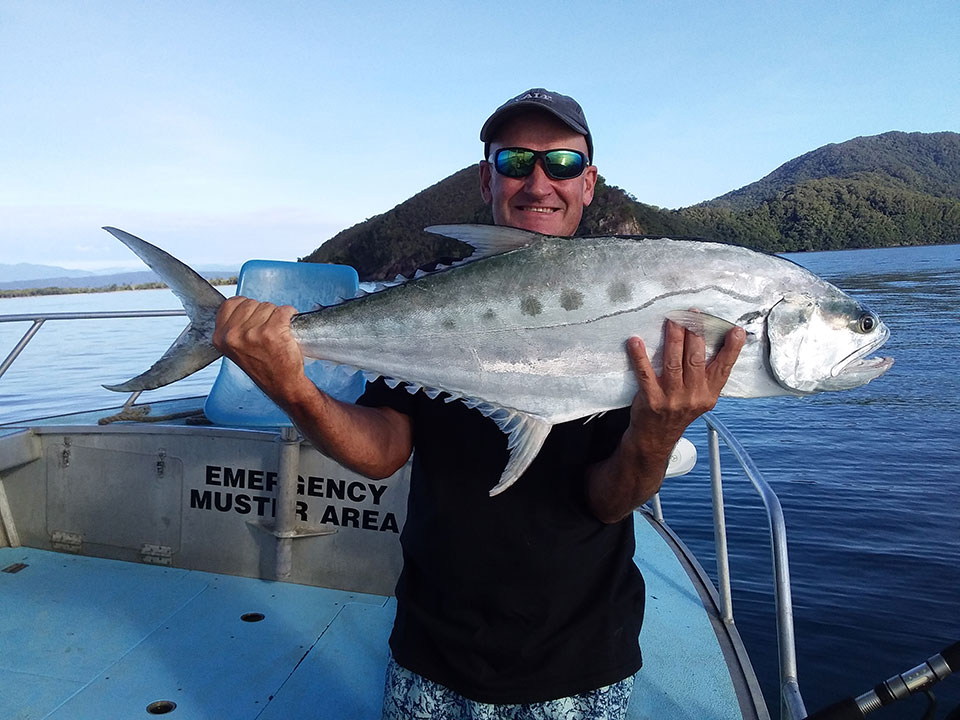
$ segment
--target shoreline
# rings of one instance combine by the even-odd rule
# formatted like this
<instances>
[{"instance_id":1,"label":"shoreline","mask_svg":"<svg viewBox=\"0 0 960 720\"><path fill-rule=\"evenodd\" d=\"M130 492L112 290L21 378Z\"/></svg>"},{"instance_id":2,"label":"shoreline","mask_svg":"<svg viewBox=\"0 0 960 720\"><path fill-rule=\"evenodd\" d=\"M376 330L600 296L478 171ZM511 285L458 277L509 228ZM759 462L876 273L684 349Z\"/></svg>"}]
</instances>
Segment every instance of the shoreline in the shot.
<instances>
[{"instance_id":1,"label":"shoreline","mask_svg":"<svg viewBox=\"0 0 960 720\"><path fill-rule=\"evenodd\" d=\"M168 288L167 284L159 281L142 283L119 283L96 287L70 287L52 286L33 288L11 289L0 289L0 299L56 295L79 294L102 293L154 289L164 289ZM218 286L233 285L237 284L237 276L230 277L206 278L211 285Z\"/></svg>"}]
</instances>

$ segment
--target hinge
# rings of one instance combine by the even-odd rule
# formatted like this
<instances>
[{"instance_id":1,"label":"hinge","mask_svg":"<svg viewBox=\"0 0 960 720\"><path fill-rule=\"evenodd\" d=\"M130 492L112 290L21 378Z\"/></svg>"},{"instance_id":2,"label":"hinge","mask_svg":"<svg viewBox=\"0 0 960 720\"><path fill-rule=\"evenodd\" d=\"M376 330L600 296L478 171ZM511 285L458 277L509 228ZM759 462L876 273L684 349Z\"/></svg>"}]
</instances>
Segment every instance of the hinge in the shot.
<instances>
[{"instance_id":1,"label":"hinge","mask_svg":"<svg viewBox=\"0 0 960 720\"><path fill-rule=\"evenodd\" d=\"M172 549L167 546L148 544L143 544L140 549L140 559L142 563L169 566L171 565Z\"/></svg>"},{"instance_id":2,"label":"hinge","mask_svg":"<svg viewBox=\"0 0 960 720\"><path fill-rule=\"evenodd\" d=\"M80 554L82 548L83 536L78 533L73 533L62 531L54 531L51 536L51 542L52 548L56 551L76 554Z\"/></svg>"}]
</instances>

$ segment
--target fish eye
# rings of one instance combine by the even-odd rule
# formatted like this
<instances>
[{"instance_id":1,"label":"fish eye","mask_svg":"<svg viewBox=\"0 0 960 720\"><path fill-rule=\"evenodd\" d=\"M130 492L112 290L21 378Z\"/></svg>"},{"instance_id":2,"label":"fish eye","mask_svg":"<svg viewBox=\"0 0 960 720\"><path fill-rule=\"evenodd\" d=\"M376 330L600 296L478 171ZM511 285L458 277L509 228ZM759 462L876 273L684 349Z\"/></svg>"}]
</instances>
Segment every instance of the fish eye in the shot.
<instances>
[{"instance_id":1,"label":"fish eye","mask_svg":"<svg viewBox=\"0 0 960 720\"><path fill-rule=\"evenodd\" d=\"M878 318L871 313L867 312L861 315L857 324L858 330L863 333L870 333L878 326L879 322Z\"/></svg>"}]
</instances>

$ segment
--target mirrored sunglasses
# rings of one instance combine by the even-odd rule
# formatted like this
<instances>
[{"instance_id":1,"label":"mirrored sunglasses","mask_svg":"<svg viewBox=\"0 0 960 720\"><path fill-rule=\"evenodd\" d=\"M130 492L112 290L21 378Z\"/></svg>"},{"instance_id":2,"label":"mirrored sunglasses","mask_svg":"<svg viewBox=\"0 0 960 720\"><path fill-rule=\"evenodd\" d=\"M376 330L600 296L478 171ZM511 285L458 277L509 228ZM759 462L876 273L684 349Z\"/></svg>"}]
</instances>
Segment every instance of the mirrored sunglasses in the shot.
<instances>
[{"instance_id":1,"label":"mirrored sunglasses","mask_svg":"<svg viewBox=\"0 0 960 720\"><path fill-rule=\"evenodd\" d=\"M580 151L568 149L557 149L545 151L537 151L524 148L505 148L497 151L493 159L493 165L498 173L507 177L518 178L526 177L532 173L538 159L542 161L546 175L555 180L565 180L579 177L584 171L588 164L586 156Z\"/></svg>"}]
</instances>

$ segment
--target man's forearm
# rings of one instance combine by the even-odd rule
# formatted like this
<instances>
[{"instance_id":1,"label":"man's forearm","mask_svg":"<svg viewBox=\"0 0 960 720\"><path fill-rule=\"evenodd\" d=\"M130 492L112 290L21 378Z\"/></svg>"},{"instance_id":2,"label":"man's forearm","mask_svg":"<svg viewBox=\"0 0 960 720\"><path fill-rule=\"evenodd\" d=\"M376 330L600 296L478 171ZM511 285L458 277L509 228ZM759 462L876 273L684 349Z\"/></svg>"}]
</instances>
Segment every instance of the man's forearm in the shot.
<instances>
[{"instance_id":1,"label":"man's forearm","mask_svg":"<svg viewBox=\"0 0 960 720\"><path fill-rule=\"evenodd\" d=\"M709 364L705 364L705 344L703 338L667 320L665 325L661 376L655 374L642 340L636 336L627 340L627 352L637 378L638 390L631 408L631 421L616 450L610 457L588 469L586 490L591 510L603 522L617 522L658 492L673 448L691 422L714 407L746 339L743 329L736 327L727 333L722 347Z\"/></svg>"},{"instance_id":2,"label":"man's forearm","mask_svg":"<svg viewBox=\"0 0 960 720\"><path fill-rule=\"evenodd\" d=\"M625 434L616 450L612 455L588 468L586 478L588 503L591 511L598 519L606 523L617 522L625 517L659 491L669 459L672 448L664 453L656 450L639 448L630 441L629 434Z\"/></svg>"},{"instance_id":3,"label":"man's forearm","mask_svg":"<svg viewBox=\"0 0 960 720\"><path fill-rule=\"evenodd\" d=\"M412 450L412 435L410 418L389 408L371 408L338 401L320 390L308 381L309 385L294 396L280 402L281 406L305 437L321 452L348 468L370 478L379 479L392 475L407 461Z\"/></svg>"}]
</instances>

